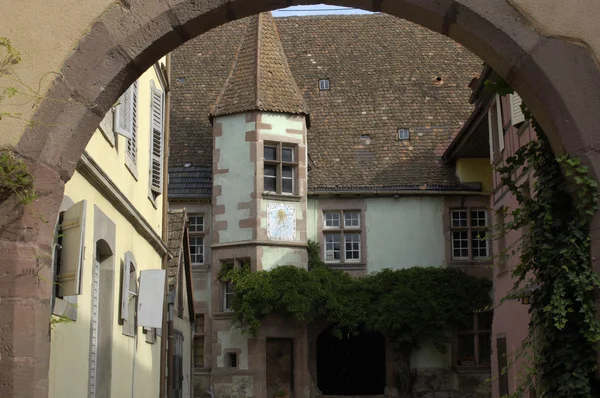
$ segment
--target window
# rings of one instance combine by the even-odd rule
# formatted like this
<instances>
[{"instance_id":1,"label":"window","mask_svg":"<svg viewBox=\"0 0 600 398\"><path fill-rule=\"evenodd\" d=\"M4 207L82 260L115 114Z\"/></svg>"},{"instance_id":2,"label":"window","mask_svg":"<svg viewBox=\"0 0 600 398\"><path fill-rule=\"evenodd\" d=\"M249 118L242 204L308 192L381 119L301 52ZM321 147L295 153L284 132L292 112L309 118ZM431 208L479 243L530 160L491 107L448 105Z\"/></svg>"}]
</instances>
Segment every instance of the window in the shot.
<instances>
[{"instance_id":1,"label":"window","mask_svg":"<svg viewBox=\"0 0 600 398\"><path fill-rule=\"evenodd\" d=\"M457 340L457 366L470 366L489 367L491 362L491 335L493 312L489 311L474 314L465 325L462 326L458 333Z\"/></svg>"},{"instance_id":2,"label":"window","mask_svg":"<svg viewBox=\"0 0 600 398\"><path fill-rule=\"evenodd\" d=\"M123 334L133 337L137 333L136 320L136 313L138 292L138 288L136 268L136 262L132 252L129 251L125 253L123 264L123 271L121 287L122 287L121 300L121 319L123 326Z\"/></svg>"},{"instance_id":3,"label":"window","mask_svg":"<svg viewBox=\"0 0 600 398\"><path fill-rule=\"evenodd\" d=\"M204 359L204 336L198 336L194 337L194 367L198 368L202 368L205 366Z\"/></svg>"},{"instance_id":4,"label":"window","mask_svg":"<svg viewBox=\"0 0 600 398\"><path fill-rule=\"evenodd\" d=\"M154 201L162 193L163 175L163 159L164 145L163 140L164 130L163 126L164 104L164 97L163 92L154 87L154 83L152 81L150 90L151 92L151 142L150 171L150 183L151 197Z\"/></svg>"},{"instance_id":5,"label":"window","mask_svg":"<svg viewBox=\"0 0 600 398\"><path fill-rule=\"evenodd\" d=\"M504 148L504 139L502 118L501 103L500 97L496 95L496 99L492 103L488 112L489 141L490 151L490 160L492 163L499 158Z\"/></svg>"},{"instance_id":6,"label":"window","mask_svg":"<svg viewBox=\"0 0 600 398\"><path fill-rule=\"evenodd\" d=\"M522 101L521 97L515 92L515 93L509 95L510 100L511 112L511 125L515 126L519 126L525 119L524 114L521 107Z\"/></svg>"},{"instance_id":7,"label":"window","mask_svg":"<svg viewBox=\"0 0 600 398\"><path fill-rule=\"evenodd\" d=\"M238 365L238 362L237 353L233 352L228 352L227 354L226 352L227 363L226 367L229 368L235 369Z\"/></svg>"},{"instance_id":8,"label":"window","mask_svg":"<svg viewBox=\"0 0 600 398\"><path fill-rule=\"evenodd\" d=\"M176 330L175 329L174 333L173 368L171 373L172 377L172 398L182 398L183 394L183 378L184 380L183 371L183 347L184 337L182 333Z\"/></svg>"},{"instance_id":9,"label":"window","mask_svg":"<svg viewBox=\"0 0 600 398\"><path fill-rule=\"evenodd\" d=\"M205 238L204 220L204 216L196 214L194 215L190 215L188 219L189 221L188 227L189 235L189 240L191 261L192 265L201 265L205 264L204 242Z\"/></svg>"},{"instance_id":10,"label":"window","mask_svg":"<svg viewBox=\"0 0 600 398\"><path fill-rule=\"evenodd\" d=\"M489 243L486 236L488 227L487 210L483 209L457 209L451 211L452 256L452 260L463 260L467 261L474 260L483 260L489 258Z\"/></svg>"},{"instance_id":11,"label":"window","mask_svg":"<svg viewBox=\"0 0 600 398\"><path fill-rule=\"evenodd\" d=\"M232 282L223 282L223 307L224 311L232 311L232 304L234 293L234 287Z\"/></svg>"},{"instance_id":12,"label":"window","mask_svg":"<svg viewBox=\"0 0 600 398\"><path fill-rule=\"evenodd\" d=\"M356 263L361 262L361 215L360 211L353 210L345 211L324 211L323 215L324 223L324 261L334 263Z\"/></svg>"},{"instance_id":13,"label":"window","mask_svg":"<svg viewBox=\"0 0 600 398\"><path fill-rule=\"evenodd\" d=\"M322 91L330 90L330 79L323 79L319 80L319 90Z\"/></svg>"},{"instance_id":14,"label":"window","mask_svg":"<svg viewBox=\"0 0 600 398\"><path fill-rule=\"evenodd\" d=\"M399 128L398 131L398 139L401 140L409 140L410 138L410 130L407 128Z\"/></svg>"},{"instance_id":15,"label":"window","mask_svg":"<svg viewBox=\"0 0 600 398\"><path fill-rule=\"evenodd\" d=\"M280 194L292 194L296 193L296 181L298 164L296 160L296 146L279 143L269 143L264 145L264 192L272 192Z\"/></svg>"}]
</instances>

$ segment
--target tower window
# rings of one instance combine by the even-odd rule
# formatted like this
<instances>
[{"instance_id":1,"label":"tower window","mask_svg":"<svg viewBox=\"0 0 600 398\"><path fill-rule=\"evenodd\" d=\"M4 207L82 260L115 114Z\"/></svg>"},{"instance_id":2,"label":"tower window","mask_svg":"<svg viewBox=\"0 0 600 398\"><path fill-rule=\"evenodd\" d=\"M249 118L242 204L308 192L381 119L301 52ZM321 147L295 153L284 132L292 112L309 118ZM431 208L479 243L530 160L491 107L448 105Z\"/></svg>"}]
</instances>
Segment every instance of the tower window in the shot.
<instances>
[{"instance_id":1,"label":"tower window","mask_svg":"<svg viewBox=\"0 0 600 398\"><path fill-rule=\"evenodd\" d=\"M330 90L330 79L321 79L319 82L319 87L320 91L323 91Z\"/></svg>"},{"instance_id":2,"label":"tower window","mask_svg":"<svg viewBox=\"0 0 600 398\"><path fill-rule=\"evenodd\" d=\"M401 140L409 140L410 138L410 132L408 128L399 128L398 131L398 139Z\"/></svg>"}]
</instances>

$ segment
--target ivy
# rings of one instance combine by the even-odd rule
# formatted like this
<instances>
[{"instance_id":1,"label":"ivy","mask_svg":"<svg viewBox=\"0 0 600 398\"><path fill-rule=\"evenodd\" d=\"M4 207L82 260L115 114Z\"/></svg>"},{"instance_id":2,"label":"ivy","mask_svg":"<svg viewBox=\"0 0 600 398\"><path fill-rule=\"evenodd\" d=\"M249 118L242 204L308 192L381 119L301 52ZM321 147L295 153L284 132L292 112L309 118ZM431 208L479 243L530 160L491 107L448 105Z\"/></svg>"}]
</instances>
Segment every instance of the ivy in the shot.
<instances>
[{"instance_id":1,"label":"ivy","mask_svg":"<svg viewBox=\"0 0 600 398\"><path fill-rule=\"evenodd\" d=\"M321 317L336 325L334 332L357 332L361 328L370 331L379 331L387 335L408 367L409 354L425 340L432 340L441 352L445 350L449 336L474 315L474 311L483 310L491 304L490 293L491 283L488 279L473 277L457 269L441 267L416 267L392 270L388 269L360 278L353 278L343 271L332 269L324 265L319 258L318 244L309 242L309 270L291 266L279 266L267 271L250 272L249 267L229 268L219 274L219 280L234 282L235 294L232 301L233 323L247 335L256 336L260 329L262 320L271 313L306 323Z\"/></svg>"},{"instance_id":2,"label":"ivy","mask_svg":"<svg viewBox=\"0 0 600 398\"><path fill-rule=\"evenodd\" d=\"M522 397L528 389L536 389L539 397L594 398L600 393L594 386L595 380L597 344L600 339L600 323L596 318L594 289L600 286L600 278L592 268L589 223L598 210L599 191L597 182L589 176L587 167L581 164L579 160L568 155L555 156L541 127L531 116L530 112L523 106L524 110L537 134L537 139L523 146L498 169L502 177L502 183L517 200L518 206L510 211L510 220L501 227L500 235L513 231L521 231L522 237L517 248L519 263L511 270L514 286L502 302L527 295L530 299L530 314L529 335L523 343L521 352L532 354L521 383L511 397ZM517 181L529 173L533 176L533 189L531 195L527 195Z\"/></svg>"},{"instance_id":3,"label":"ivy","mask_svg":"<svg viewBox=\"0 0 600 398\"><path fill-rule=\"evenodd\" d=\"M0 202L4 201L10 196L15 195L19 198L19 202L23 205L29 205L36 197L33 177L29 172L25 163L9 148L0 149Z\"/></svg>"}]
</instances>

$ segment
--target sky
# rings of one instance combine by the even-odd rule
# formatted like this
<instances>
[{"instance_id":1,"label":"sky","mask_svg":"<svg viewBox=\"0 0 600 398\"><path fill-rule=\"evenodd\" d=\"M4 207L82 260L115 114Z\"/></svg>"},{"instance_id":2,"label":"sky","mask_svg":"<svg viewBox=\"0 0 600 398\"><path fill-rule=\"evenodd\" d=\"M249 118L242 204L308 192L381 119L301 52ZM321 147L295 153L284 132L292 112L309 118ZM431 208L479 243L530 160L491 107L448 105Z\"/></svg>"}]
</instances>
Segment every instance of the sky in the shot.
<instances>
[{"instance_id":1,"label":"sky","mask_svg":"<svg viewBox=\"0 0 600 398\"><path fill-rule=\"evenodd\" d=\"M346 14L369 14L369 12L362 10L338 6L331 6L323 4L316 5L294 6L283 9L273 11L273 16L277 17L300 16L309 15Z\"/></svg>"}]
</instances>

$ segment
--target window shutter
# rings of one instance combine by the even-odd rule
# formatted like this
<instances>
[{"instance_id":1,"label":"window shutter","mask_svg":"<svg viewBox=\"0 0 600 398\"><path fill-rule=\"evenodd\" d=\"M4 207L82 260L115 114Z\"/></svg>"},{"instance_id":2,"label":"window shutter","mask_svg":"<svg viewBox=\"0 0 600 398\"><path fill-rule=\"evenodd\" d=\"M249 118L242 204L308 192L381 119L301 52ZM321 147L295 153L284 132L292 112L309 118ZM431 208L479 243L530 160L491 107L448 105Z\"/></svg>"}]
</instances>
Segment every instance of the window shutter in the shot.
<instances>
[{"instance_id":1,"label":"window shutter","mask_svg":"<svg viewBox=\"0 0 600 398\"><path fill-rule=\"evenodd\" d=\"M489 141L490 161L491 165L493 163L494 159L494 148L492 124L492 117L491 112L488 111L488 121Z\"/></svg>"},{"instance_id":2,"label":"window shutter","mask_svg":"<svg viewBox=\"0 0 600 398\"><path fill-rule=\"evenodd\" d=\"M162 190L163 174L163 134L163 93L159 90L151 86L152 103L151 101L152 125L151 165L150 176L150 186L152 191L158 194L160 194Z\"/></svg>"},{"instance_id":3,"label":"window shutter","mask_svg":"<svg viewBox=\"0 0 600 398\"><path fill-rule=\"evenodd\" d=\"M59 286L58 296L61 297L81 294L81 272L83 264L84 249L85 218L87 201L83 200L73 205L71 208L64 212L63 219L60 227L62 235L62 239L61 262L57 279Z\"/></svg>"},{"instance_id":4,"label":"window shutter","mask_svg":"<svg viewBox=\"0 0 600 398\"><path fill-rule=\"evenodd\" d=\"M129 139L132 137L131 113L132 91L132 87L129 87L126 91L120 98L115 108L114 119L114 131L119 134Z\"/></svg>"},{"instance_id":5,"label":"window shutter","mask_svg":"<svg viewBox=\"0 0 600 398\"><path fill-rule=\"evenodd\" d=\"M129 115L129 122L128 122L131 127L131 134L128 138L127 147L127 153L130 158L135 165L137 161L137 137L138 123L137 116L138 110L137 106L138 98L138 83L137 81L130 87L131 93L131 100L129 104L130 108Z\"/></svg>"},{"instance_id":6,"label":"window shutter","mask_svg":"<svg viewBox=\"0 0 600 398\"><path fill-rule=\"evenodd\" d=\"M501 98L497 95L496 102L497 117L498 129L499 151L503 151L504 147L504 138L503 117L501 107Z\"/></svg>"},{"instance_id":7,"label":"window shutter","mask_svg":"<svg viewBox=\"0 0 600 398\"><path fill-rule=\"evenodd\" d=\"M140 288L138 298L138 308L137 312L138 318L138 325L150 328L158 328L162 327L163 306L166 274L166 270L147 270L140 272Z\"/></svg>"},{"instance_id":8,"label":"window shutter","mask_svg":"<svg viewBox=\"0 0 600 398\"><path fill-rule=\"evenodd\" d=\"M521 108L522 100L520 96L516 93L510 95L511 109L511 123L513 126L520 123L524 122L525 118L523 112Z\"/></svg>"},{"instance_id":9,"label":"window shutter","mask_svg":"<svg viewBox=\"0 0 600 398\"><path fill-rule=\"evenodd\" d=\"M125 253L122 280L122 287L121 310L121 320L128 321L129 294L131 266L132 262L134 262L133 254L129 251Z\"/></svg>"}]
</instances>

